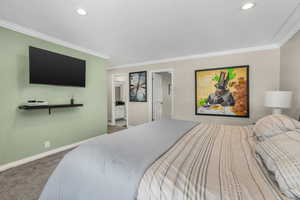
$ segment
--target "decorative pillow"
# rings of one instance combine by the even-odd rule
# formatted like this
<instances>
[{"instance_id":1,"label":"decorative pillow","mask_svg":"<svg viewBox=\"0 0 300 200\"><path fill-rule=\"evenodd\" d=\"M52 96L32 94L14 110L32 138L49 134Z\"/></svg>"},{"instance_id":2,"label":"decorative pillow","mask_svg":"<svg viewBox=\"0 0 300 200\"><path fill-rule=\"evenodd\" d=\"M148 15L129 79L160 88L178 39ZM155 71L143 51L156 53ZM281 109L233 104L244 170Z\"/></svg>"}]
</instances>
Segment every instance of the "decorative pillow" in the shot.
<instances>
[{"instance_id":1,"label":"decorative pillow","mask_svg":"<svg viewBox=\"0 0 300 200\"><path fill-rule=\"evenodd\" d=\"M267 140L260 142L256 145L256 153L260 156L264 163L267 169L275 174L275 178L280 190L287 196L291 198L300 198L300 132L296 131L290 131L276 136L272 137Z\"/></svg>"},{"instance_id":2,"label":"decorative pillow","mask_svg":"<svg viewBox=\"0 0 300 200\"><path fill-rule=\"evenodd\" d=\"M296 120L285 115L277 114L275 115L270 115L263 118L257 121L256 125L254 127L254 131L256 136L259 141L262 141L273 136L278 135L279 135L285 132L290 131L297 129L300 129L300 122Z\"/></svg>"}]
</instances>

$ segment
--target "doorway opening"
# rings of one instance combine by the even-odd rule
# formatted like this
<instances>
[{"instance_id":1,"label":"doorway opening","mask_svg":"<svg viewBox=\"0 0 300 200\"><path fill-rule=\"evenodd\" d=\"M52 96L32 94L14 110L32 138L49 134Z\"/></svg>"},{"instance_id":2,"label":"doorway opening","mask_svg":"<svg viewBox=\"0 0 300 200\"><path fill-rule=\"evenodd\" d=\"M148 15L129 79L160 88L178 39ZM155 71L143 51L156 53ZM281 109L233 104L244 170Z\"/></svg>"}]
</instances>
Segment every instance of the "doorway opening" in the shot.
<instances>
[{"instance_id":1,"label":"doorway opening","mask_svg":"<svg viewBox=\"0 0 300 200\"><path fill-rule=\"evenodd\" d=\"M112 88L111 117L111 125L119 127L128 127L128 95L125 94L128 94L128 79L127 74L113 74L112 77Z\"/></svg>"},{"instance_id":2,"label":"doorway opening","mask_svg":"<svg viewBox=\"0 0 300 200\"><path fill-rule=\"evenodd\" d=\"M151 82L150 85L151 89L150 108L150 112L149 121L157 121L163 119L169 119L173 118L173 103L174 99L173 84L173 70L169 69L165 69L167 70L152 71L150 74L150 78Z\"/></svg>"}]
</instances>

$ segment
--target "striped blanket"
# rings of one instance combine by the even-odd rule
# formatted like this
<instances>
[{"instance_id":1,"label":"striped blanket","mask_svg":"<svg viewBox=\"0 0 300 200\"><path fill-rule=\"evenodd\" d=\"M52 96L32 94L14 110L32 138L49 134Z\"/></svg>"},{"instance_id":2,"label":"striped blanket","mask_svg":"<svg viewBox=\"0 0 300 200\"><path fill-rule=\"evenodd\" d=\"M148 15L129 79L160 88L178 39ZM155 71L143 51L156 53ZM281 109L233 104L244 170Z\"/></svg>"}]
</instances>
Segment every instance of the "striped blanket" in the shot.
<instances>
[{"instance_id":1,"label":"striped blanket","mask_svg":"<svg viewBox=\"0 0 300 200\"><path fill-rule=\"evenodd\" d=\"M192 129L186 134L171 148L151 165L145 173L140 183L137 200L217 200L221 199L226 200L271 200L284 199L277 188L265 174L256 160L253 146L254 142L253 132L251 127L230 126L207 124L200 124Z\"/></svg>"}]
</instances>

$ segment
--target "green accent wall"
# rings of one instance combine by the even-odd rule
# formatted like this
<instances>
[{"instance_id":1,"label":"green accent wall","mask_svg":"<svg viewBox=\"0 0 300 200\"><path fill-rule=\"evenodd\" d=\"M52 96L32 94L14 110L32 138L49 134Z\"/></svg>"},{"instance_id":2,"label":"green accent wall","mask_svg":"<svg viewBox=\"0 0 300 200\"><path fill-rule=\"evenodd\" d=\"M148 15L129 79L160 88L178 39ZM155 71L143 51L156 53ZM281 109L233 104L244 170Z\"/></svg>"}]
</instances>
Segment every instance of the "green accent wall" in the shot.
<instances>
[{"instance_id":1,"label":"green accent wall","mask_svg":"<svg viewBox=\"0 0 300 200\"><path fill-rule=\"evenodd\" d=\"M63 146L71 144L99 135L106 133L107 129L107 110L106 71L107 61L101 58L48 42L0 27L0 165L1 165L28 157ZM28 46L32 46L74 57L86 60L86 88L54 86L48 85L29 84L29 55ZM69 103L73 94L76 102L83 103L85 107L73 108L67 108L53 109L50 116L47 110L21 111L16 107L30 99L46 100L53 104ZM51 148L45 150L44 145L45 141L51 141Z\"/></svg>"}]
</instances>

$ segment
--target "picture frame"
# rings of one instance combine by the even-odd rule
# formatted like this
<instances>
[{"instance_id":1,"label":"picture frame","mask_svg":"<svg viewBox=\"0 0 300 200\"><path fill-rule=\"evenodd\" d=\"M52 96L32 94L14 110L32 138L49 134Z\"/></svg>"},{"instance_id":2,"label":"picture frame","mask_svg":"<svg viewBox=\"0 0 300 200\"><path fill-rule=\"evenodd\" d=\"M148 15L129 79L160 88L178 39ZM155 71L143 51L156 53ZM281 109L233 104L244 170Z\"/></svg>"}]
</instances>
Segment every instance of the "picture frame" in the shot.
<instances>
[{"instance_id":1,"label":"picture frame","mask_svg":"<svg viewBox=\"0 0 300 200\"><path fill-rule=\"evenodd\" d=\"M195 115L221 116L224 117L231 117L250 118L250 105L249 101L250 97L249 88L249 65L244 65L242 66L233 66L207 69L195 70Z\"/></svg>"},{"instance_id":2,"label":"picture frame","mask_svg":"<svg viewBox=\"0 0 300 200\"><path fill-rule=\"evenodd\" d=\"M129 101L132 102L147 102L147 71L140 71L138 72L130 72L129 75Z\"/></svg>"}]
</instances>

